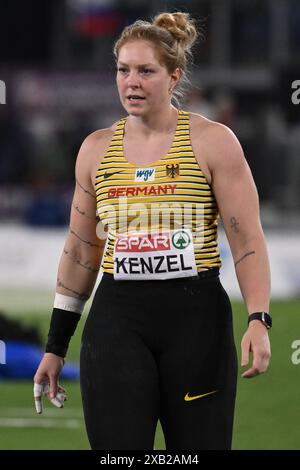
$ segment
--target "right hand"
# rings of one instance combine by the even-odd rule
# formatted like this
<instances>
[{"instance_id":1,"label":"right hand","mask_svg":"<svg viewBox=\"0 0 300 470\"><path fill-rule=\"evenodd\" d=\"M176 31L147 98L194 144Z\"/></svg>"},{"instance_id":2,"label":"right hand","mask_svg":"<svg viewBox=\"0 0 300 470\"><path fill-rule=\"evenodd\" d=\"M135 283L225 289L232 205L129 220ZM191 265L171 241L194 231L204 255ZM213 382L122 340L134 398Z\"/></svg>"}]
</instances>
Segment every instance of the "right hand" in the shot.
<instances>
[{"instance_id":1,"label":"right hand","mask_svg":"<svg viewBox=\"0 0 300 470\"><path fill-rule=\"evenodd\" d=\"M34 383L34 395L36 410L39 414L43 412L42 396L46 395L49 401L54 405L60 408L64 407L64 402L67 398L65 389L59 386L58 382L58 378L64 364L64 360L63 358L52 353L45 353L43 359L42 359L33 379Z\"/></svg>"},{"instance_id":2,"label":"right hand","mask_svg":"<svg viewBox=\"0 0 300 470\"><path fill-rule=\"evenodd\" d=\"M252 353L252 366L242 374L242 378L252 378L265 372L268 367L271 355L270 343L267 329L260 320L255 320L250 322L247 330L243 337L241 345L242 349L242 360L241 365L243 367L248 365L250 352Z\"/></svg>"}]
</instances>

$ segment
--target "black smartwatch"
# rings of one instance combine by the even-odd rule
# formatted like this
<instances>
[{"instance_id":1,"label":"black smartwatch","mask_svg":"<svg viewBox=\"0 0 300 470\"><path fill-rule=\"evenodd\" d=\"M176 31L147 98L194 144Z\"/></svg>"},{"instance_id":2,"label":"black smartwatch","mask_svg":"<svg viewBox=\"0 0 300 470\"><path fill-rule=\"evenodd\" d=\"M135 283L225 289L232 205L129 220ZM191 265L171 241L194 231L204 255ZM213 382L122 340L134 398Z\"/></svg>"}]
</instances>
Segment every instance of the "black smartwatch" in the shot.
<instances>
[{"instance_id":1,"label":"black smartwatch","mask_svg":"<svg viewBox=\"0 0 300 470\"><path fill-rule=\"evenodd\" d=\"M248 318L248 325L253 320L259 320L264 324L267 329L270 329L272 326L272 319L270 315L266 312L256 312L251 314L250 314Z\"/></svg>"}]
</instances>

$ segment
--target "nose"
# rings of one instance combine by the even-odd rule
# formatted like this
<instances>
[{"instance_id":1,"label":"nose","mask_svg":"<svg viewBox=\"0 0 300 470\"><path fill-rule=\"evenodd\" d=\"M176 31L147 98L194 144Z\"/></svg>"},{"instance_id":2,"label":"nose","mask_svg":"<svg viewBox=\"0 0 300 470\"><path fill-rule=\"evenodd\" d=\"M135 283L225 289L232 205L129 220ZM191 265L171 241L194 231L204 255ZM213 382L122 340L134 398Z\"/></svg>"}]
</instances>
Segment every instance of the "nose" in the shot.
<instances>
[{"instance_id":1,"label":"nose","mask_svg":"<svg viewBox=\"0 0 300 470\"><path fill-rule=\"evenodd\" d=\"M127 84L129 88L135 89L140 87L139 77L137 72L131 70L127 77Z\"/></svg>"}]
</instances>

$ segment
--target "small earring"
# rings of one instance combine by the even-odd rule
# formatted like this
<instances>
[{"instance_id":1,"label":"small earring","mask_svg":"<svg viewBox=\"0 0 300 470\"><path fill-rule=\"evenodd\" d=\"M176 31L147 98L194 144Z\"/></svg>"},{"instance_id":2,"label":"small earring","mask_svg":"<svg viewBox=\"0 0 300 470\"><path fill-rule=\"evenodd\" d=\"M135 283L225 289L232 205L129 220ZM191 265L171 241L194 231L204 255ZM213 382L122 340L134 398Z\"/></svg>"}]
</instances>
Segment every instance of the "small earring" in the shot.
<instances>
[{"instance_id":1,"label":"small earring","mask_svg":"<svg viewBox=\"0 0 300 470\"><path fill-rule=\"evenodd\" d=\"M169 94L172 94L173 90L171 87L169 90Z\"/></svg>"}]
</instances>

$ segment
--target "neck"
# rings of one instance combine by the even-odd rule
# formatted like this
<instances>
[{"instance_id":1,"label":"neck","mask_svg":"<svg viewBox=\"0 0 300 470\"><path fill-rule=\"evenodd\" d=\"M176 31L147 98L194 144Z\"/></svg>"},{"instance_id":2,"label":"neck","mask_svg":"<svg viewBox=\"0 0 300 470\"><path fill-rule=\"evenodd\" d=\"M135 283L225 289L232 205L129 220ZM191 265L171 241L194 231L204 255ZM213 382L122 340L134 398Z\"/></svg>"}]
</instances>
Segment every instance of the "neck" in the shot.
<instances>
[{"instance_id":1,"label":"neck","mask_svg":"<svg viewBox=\"0 0 300 470\"><path fill-rule=\"evenodd\" d=\"M131 114L127 120L129 129L134 129L134 132L148 137L153 135L169 133L170 132L174 132L174 126L176 127L178 116L178 111L172 104L170 107L150 115L144 116L132 116Z\"/></svg>"}]
</instances>

